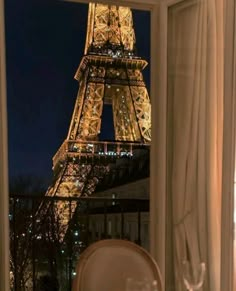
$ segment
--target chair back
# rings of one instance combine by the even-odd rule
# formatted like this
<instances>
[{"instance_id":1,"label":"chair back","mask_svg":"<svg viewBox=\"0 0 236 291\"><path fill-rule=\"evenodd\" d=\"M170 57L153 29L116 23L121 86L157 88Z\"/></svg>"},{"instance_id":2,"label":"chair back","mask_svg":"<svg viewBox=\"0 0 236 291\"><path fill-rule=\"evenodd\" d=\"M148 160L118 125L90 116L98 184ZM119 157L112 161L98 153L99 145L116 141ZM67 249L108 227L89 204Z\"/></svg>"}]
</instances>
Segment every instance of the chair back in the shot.
<instances>
[{"instance_id":1,"label":"chair back","mask_svg":"<svg viewBox=\"0 0 236 291\"><path fill-rule=\"evenodd\" d=\"M84 251L80 257L76 270L76 275L73 284L73 291L125 291L127 279L131 278L135 280L147 280L150 282L157 281L157 291L163 291L161 277L159 269L155 261L146 250L132 242L118 239L108 239L106 240L102 240L92 244Z\"/></svg>"}]
</instances>

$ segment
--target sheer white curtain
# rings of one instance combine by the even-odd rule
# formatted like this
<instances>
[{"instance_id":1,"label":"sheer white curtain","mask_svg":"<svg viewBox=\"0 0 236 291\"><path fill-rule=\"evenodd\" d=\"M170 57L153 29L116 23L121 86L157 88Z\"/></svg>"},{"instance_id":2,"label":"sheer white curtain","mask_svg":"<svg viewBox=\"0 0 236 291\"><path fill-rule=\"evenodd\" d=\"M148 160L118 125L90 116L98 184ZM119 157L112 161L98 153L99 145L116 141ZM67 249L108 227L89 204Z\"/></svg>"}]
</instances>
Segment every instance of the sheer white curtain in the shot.
<instances>
[{"instance_id":1,"label":"sheer white curtain","mask_svg":"<svg viewBox=\"0 0 236 291\"><path fill-rule=\"evenodd\" d=\"M223 106L223 0L188 0L171 7L169 11L168 36L169 49L168 54L168 116L169 120L168 131L168 167L169 195L172 206L169 206L169 212L172 219L173 232L172 239L175 288L170 290L185 291L183 284L182 264L183 260L189 260L194 271L200 262L206 262L206 274L204 286L201 290L210 291L220 291L220 257L221 193Z\"/></svg>"}]
</instances>

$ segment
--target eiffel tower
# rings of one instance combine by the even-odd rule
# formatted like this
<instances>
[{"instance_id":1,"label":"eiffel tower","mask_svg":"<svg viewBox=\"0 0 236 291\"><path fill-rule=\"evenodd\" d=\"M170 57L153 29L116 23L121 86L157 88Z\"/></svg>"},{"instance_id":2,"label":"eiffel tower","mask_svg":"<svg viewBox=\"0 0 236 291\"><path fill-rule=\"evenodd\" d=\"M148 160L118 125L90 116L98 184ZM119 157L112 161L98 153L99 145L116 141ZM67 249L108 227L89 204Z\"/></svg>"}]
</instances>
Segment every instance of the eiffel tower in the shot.
<instances>
[{"instance_id":1,"label":"eiffel tower","mask_svg":"<svg viewBox=\"0 0 236 291\"><path fill-rule=\"evenodd\" d=\"M84 55L74 78L79 81L79 88L67 137L53 158L54 183L47 190L46 196L79 197L93 195L98 188L104 185L108 187L119 181L121 160L127 159L133 160L139 156L143 149L149 155L149 143L151 139L151 108L149 96L143 78L142 71L148 63L136 55L135 44L135 36L131 8L89 3L87 34ZM105 104L112 106L115 142L99 141L103 108ZM63 230L65 234L70 218L68 202L57 202L57 212ZM135 167L131 171L131 176L139 170ZM72 201L72 212L76 207L76 203Z\"/></svg>"}]
</instances>

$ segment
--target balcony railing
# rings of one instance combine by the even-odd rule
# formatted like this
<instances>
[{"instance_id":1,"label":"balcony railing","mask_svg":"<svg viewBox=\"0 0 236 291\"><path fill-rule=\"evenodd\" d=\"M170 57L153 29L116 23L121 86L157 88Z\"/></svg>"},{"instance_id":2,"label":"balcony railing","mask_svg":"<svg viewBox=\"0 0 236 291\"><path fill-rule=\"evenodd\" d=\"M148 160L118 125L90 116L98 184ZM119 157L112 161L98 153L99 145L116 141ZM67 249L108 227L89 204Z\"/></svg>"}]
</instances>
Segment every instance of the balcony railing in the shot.
<instances>
[{"instance_id":1,"label":"balcony railing","mask_svg":"<svg viewBox=\"0 0 236 291\"><path fill-rule=\"evenodd\" d=\"M109 238L119 238L133 241L148 249L149 243L149 201L140 199L96 198L76 198L23 196L17 195L10 198L10 211L9 215L10 225L11 274L10 272L12 290L53 290L53 286L57 285L60 287L54 290L70 290L75 273L75 267L80 255L86 247L97 240ZM57 209L58 202L66 203L69 208L70 222L65 235L61 241L60 230L61 223L57 214L58 208ZM43 205L42 202L47 206L45 211L38 211L40 205ZM76 204L76 209L72 206Z\"/></svg>"}]
</instances>

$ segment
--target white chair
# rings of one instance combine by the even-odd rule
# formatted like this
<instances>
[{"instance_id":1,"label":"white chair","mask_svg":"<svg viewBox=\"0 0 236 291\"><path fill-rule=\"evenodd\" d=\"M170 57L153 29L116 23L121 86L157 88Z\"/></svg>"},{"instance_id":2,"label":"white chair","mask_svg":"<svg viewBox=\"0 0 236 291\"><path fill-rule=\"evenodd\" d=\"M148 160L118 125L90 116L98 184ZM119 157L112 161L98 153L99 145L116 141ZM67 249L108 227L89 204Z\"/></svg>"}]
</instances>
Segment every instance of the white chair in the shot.
<instances>
[{"instance_id":1,"label":"white chair","mask_svg":"<svg viewBox=\"0 0 236 291\"><path fill-rule=\"evenodd\" d=\"M79 259L73 284L73 291L125 291L126 282L129 277L135 280L143 280L145 279L151 282L155 280L157 281L157 291L163 291L161 276L158 266L154 260L149 254L148 252L141 247L129 241L114 239L110 239L106 240L102 240L92 244L84 251Z\"/></svg>"}]
</instances>

